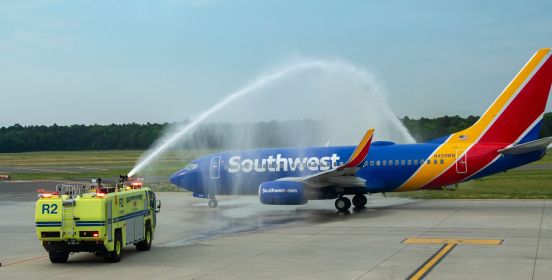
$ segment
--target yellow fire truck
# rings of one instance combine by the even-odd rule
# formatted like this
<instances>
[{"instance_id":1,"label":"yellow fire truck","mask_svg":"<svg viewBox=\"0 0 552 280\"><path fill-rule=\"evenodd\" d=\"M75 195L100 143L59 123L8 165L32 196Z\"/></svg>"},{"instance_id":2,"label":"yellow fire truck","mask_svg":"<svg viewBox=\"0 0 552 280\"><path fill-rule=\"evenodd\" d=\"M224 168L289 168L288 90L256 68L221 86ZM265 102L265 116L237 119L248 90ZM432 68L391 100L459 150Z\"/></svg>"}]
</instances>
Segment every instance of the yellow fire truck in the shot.
<instances>
[{"instance_id":1,"label":"yellow fire truck","mask_svg":"<svg viewBox=\"0 0 552 280\"><path fill-rule=\"evenodd\" d=\"M93 252L104 257L106 262L117 262L121 259L123 246L133 244L140 251L146 251L150 249L156 226L156 215L160 210L161 205L160 201L156 200L154 192L143 186L143 182L129 180L127 176L121 176L119 182L113 187L106 187L101 184L101 179L93 180L92 186L72 185L57 185L55 192L40 192L36 205L35 214L36 230L37 236L48 253L51 263L62 263L67 262L69 254L75 252Z\"/></svg>"}]
</instances>

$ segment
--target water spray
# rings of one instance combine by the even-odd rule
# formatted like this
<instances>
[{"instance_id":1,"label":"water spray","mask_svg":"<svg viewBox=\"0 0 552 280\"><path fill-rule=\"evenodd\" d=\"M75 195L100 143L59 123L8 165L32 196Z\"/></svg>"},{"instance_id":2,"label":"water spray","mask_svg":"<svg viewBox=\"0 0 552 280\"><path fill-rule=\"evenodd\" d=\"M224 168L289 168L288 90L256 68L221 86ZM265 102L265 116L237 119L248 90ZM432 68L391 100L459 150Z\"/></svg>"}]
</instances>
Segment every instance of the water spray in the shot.
<instances>
[{"instance_id":1,"label":"water spray","mask_svg":"<svg viewBox=\"0 0 552 280\"><path fill-rule=\"evenodd\" d=\"M257 91L270 84L294 74L304 71L317 69L328 72L343 72L352 74L360 80L368 82L372 84L373 79L368 73L349 64L341 62L332 62L320 60L297 63L280 69L270 74L263 76L251 83L225 97L221 101L202 113L190 123L182 125L175 130L158 141L156 145L146 154L140 160L137 164L127 175L132 176L148 165L165 151L175 145L181 139L193 131L196 127L215 113L240 98ZM390 118L395 126L399 128L407 142L415 142L406 129L400 122L389 108L385 106L384 111Z\"/></svg>"}]
</instances>

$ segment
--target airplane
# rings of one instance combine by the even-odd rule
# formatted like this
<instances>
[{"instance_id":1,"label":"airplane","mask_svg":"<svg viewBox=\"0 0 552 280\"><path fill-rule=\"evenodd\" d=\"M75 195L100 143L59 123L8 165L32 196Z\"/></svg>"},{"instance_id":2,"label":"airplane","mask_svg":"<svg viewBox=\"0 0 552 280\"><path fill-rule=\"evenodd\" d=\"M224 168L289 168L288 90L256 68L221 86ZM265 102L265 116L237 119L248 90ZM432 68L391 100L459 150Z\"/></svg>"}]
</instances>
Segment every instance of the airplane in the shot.
<instances>
[{"instance_id":1,"label":"airplane","mask_svg":"<svg viewBox=\"0 0 552 280\"><path fill-rule=\"evenodd\" d=\"M259 149L214 153L191 161L185 168L174 173L170 178L170 183L193 192L193 197L208 198L210 207L217 207L216 194L258 194L261 203L271 205L302 205L311 200L334 199L336 210L347 211L351 206L351 200L346 196L352 196L352 204L362 209L367 203L366 194L439 189L518 167L541 159L551 145L552 137L539 139L539 133L552 81L552 52L550 48L539 49L484 113L479 120L467 129L423 143L411 144L398 144L387 141L373 141L374 129L368 129L358 146L337 146Z\"/></svg>"}]
</instances>

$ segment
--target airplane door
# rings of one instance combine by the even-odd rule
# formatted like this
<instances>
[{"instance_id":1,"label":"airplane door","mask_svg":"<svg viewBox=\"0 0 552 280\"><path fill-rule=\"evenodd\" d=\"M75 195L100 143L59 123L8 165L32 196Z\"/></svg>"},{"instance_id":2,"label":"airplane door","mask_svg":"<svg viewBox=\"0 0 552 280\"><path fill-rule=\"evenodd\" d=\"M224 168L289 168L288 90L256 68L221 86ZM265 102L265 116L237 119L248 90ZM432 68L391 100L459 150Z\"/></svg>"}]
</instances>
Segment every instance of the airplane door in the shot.
<instances>
[{"instance_id":1,"label":"airplane door","mask_svg":"<svg viewBox=\"0 0 552 280\"><path fill-rule=\"evenodd\" d=\"M220 166L221 156L214 156L211 161L210 171L210 175L211 179L219 179L220 177Z\"/></svg>"},{"instance_id":2,"label":"airplane door","mask_svg":"<svg viewBox=\"0 0 552 280\"><path fill-rule=\"evenodd\" d=\"M468 173L467 172L468 167L467 164L467 154L464 154L465 150L466 149L462 149L460 150L456 150L456 159L457 157L456 166L456 170L458 174Z\"/></svg>"}]
</instances>

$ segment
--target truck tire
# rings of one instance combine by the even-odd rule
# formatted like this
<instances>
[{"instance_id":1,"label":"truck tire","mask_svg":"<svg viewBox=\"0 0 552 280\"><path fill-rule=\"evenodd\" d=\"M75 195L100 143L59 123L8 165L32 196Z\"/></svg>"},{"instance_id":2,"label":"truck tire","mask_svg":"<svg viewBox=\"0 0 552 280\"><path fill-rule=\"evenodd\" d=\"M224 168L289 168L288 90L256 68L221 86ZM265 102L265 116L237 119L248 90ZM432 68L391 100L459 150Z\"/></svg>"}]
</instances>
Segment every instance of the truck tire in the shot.
<instances>
[{"instance_id":1,"label":"truck tire","mask_svg":"<svg viewBox=\"0 0 552 280\"><path fill-rule=\"evenodd\" d=\"M145 233L144 240L141 241L135 244L138 251L147 251L151 249L152 239L152 231L149 222L147 222L145 228Z\"/></svg>"},{"instance_id":2,"label":"truck tire","mask_svg":"<svg viewBox=\"0 0 552 280\"><path fill-rule=\"evenodd\" d=\"M115 263L120 261L122 257L122 252L123 248L122 237L120 231L116 231L115 235L114 250L107 253L104 259L107 262Z\"/></svg>"},{"instance_id":3,"label":"truck tire","mask_svg":"<svg viewBox=\"0 0 552 280\"><path fill-rule=\"evenodd\" d=\"M49 258L52 264L53 263L66 263L68 259L69 253L67 252L49 252Z\"/></svg>"}]
</instances>

